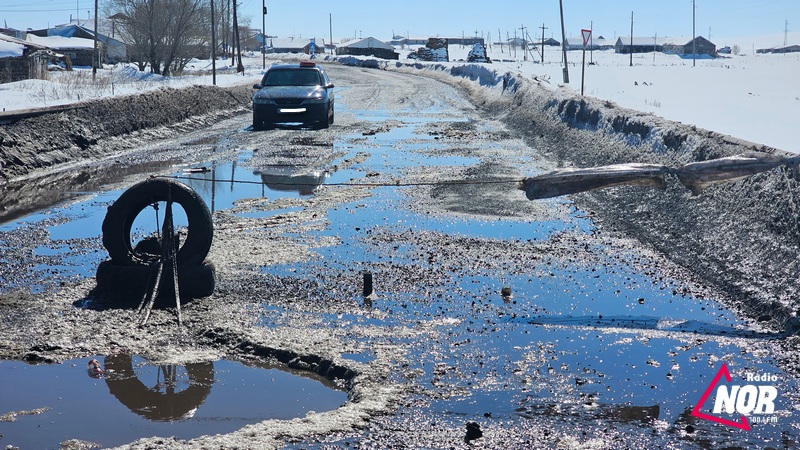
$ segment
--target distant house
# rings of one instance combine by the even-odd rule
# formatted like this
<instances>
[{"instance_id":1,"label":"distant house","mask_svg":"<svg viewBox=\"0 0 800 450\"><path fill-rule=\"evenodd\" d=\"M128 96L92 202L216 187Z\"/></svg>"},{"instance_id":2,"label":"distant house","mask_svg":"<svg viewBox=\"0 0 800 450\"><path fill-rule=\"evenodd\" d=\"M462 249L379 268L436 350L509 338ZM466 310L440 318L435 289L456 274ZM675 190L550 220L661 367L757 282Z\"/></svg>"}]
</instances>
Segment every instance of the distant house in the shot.
<instances>
[{"instance_id":1,"label":"distant house","mask_svg":"<svg viewBox=\"0 0 800 450\"><path fill-rule=\"evenodd\" d=\"M663 52L678 55L690 55L695 54L702 55L717 56L716 45L701 36L699 36L694 39L687 42L678 38L674 38L666 41L664 44Z\"/></svg>"},{"instance_id":2,"label":"distant house","mask_svg":"<svg viewBox=\"0 0 800 450\"><path fill-rule=\"evenodd\" d=\"M449 45L456 45L473 46L476 44L480 44L485 47L485 42L484 38L478 37L452 37L447 39Z\"/></svg>"},{"instance_id":3,"label":"distant house","mask_svg":"<svg viewBox=\"0 0 800 450\"><path fill-rule=\"evenodd\" d=\"M75 38L94 40L94 31L84 26L73 24L53 28L29 31L28 33L41 37L52 37ZM127 47L125 43L98 32L97 37L102 49L100 53L104 63L115 63L129 60L127 59ZM86 65L80 63L75 65Z\"/></svg>"},{"instance_id":4,"label":"distant house","mask_svg":"<svg viewBox=\"0 0 800 450\"><path fill-rule=\"evenodd\" d=\"M545 39L543 43L539 42L535 45L541 45L543 44L547 46L560 46L561 44L560 42L551 37L546 39Z\"/></svg>"},{"instance_id":5,"label":"distant house","mask_svg":"<svg viewBox=\"0 0 800 450\"><path fill-rule=\"evenodd\" d=\"M367 38L354 40L339 45L336 49L337 55L350 55L373 56L380 58L398 60L399 58L399 53L395 52L395 47L372 37Z\"/></svg>"},{"instance_id":6,"label":"distant house","mask_svg":"<svg viewBox=\"0 0 800 450\"><path fill-rule=\"evenodd\" d=\"M623 54L638 53L662 52L664 49L665 38L649 37L636 37L624 36L618 38L614 46L615 52Z\"/></svg>"},{"instance_id":7,"label":"distant house","mask_svg":"<svg viewBox=\"0 0 800 450\"><path fill-rule=\"evenodd\" d=\"M54 56L46 47L9 36L6 34L0 34L0 83L16 81L28 79L47 79L47 67L49 60Z\"/></svg>"},{"instance_id":8,"label":"distant house","mask_svg":"<svg viewBox=\"0 0 800 450\"><path fill-rule=\"evenodd\" d=\"M614 48L615 46L613 42L605 39L602 35L591 39L586 46L586 50L606 50ZM583 37L569 37L565 39L567 50L583 50ZM652 52L652 45L650 50Z\"/></svg>"},{"instance_id":9,"label":"distant house","mask_svg":"<svg viewBox=\"0 0 800 450\"><path fill-rule=\"evenodd\" d=\"M314 41L314 53L317 54L324 53L325 49L325 43L324 39L318 38L269 38L268 43L267 52L272 53L301 53L310 54L311 42Z\"/></svg>"},{"instance_id":10,"label":"distant house","mask_svg":"<svg viewBox=\"0 0 800 450\"><path fill-rule=\"evenodd\" d=\"M428 38L409 38L401 36L396 36L388 43L394 46L398 46L403 47L413 45L424 45L428 42Z\"/></svg>"},{"instance_id":11,"label":"distant house","mask_svg":"<svg viewBox=\"0 0 800 450\"><path fill-rule=\"evenodd\" d=\"M757 53L761 54L772 53L793 53L800 52L800 45L791 45L784 47L779 47L763 49L757 49Z\"/></svg>"},{"instance_id":12,"label":"distant house","mask_svg":"<svg viewBox=\"0 0 800 450\"><path fill-rule=\"evenodd\" d=\"M73 66L85 66L92 67L94 62L94 39L72 38L57 36L42 37L28 33L28 41L48 48L56 52L69 58ZM102 47L102 43L98 44Z\"/></svg>"}]
</instances>

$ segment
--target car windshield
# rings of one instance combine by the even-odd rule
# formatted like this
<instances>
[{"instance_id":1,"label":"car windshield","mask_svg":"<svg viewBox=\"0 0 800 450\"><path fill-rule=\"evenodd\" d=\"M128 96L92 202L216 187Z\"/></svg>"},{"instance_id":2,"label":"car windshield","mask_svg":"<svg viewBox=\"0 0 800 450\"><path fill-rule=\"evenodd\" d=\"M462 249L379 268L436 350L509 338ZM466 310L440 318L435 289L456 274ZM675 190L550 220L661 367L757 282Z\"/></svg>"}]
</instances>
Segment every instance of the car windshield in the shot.
<instances>
[{"instance_id":1,"label":"car windshield","mask_svg":"<svg viewBox=\"0 0 800 450\"><path fill-rule=\"evenodd\" d=\"M263 84L265 86L314 86L321 85L321 79L318 71L313 69L271 69L266 73Z\"/></svg>"}]
</instances>

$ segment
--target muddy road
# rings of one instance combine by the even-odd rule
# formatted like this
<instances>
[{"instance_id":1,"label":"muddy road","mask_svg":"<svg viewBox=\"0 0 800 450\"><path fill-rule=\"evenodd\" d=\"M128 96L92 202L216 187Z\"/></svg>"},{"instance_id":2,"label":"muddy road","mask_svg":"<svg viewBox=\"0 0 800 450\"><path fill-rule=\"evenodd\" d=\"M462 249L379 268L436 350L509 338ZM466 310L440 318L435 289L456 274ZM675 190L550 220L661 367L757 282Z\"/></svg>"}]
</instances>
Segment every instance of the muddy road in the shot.
<instances>
[{"instance_id":1,"label":"muddy road","mask_svg":"<svg viewBox=\"0 0 800 450\"><path fill-rule=\"evenodd\" d=\"M530 202L518 188L519 180L557 166L551 141L545 153L454 85L408 74L330 64L326 67L336 86L336 122L330 130L280 129L254 133L246 109L221 117L98 144L104 157L31 175L24 179L59 199L53 206L8 213L0 231L2 250L0 309L0 357L42 364L132 355L159 364L188 365L228 360L277 365L318 376L348 395L341 407L288 420L261 420L220 434L142 434L139 441L117 441L114 436L53 433L40 441L26 441L36 417L57 413L58 406L44 403L39 414L19 414L14 422L0 420L0 445L57 445L71 439L127 448L468 448L794 448L799 437L795 372L786 355L791 343L778 330L738 315L729 296L626 234L605 227L594 212L567 198ZM150 175L178 179L200 192L213 213L215 232L209 259L216 267L216 293L183 306L184 327L177 326L173 309L156 310L148 325L138 326L137 312L114 307L95 294L94 270L106 257L99 230L107 207L128 186ZM691 415L724 363L741 385L746 374L766 375L779 394L773 412L752 415L750 432ZM375 292L364 297L365 273L371 275ZM0 403L0 415L27 408ZM141 218L141 234L153 228L151 216ZM712 399L702 409L711 415ZM739 413L718 416L738 420Z\"/></svg>"}]
</instances>

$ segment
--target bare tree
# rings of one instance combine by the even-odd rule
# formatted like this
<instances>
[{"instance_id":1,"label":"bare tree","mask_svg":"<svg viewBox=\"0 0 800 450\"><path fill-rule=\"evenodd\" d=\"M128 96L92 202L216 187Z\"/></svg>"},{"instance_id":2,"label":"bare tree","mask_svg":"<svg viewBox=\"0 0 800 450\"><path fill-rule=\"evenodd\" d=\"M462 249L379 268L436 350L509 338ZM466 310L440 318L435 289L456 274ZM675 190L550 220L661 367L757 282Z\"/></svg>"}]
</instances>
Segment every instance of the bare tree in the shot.
<instances>
[{"instance_id":1,"label":"bare tree","mask_svg":"<svg viewBox=\"0 0 800 450\"><path fill-rule=\"evenodd\" d=\"M208 43L208 30L210 26L210 11L204 0L109 0L108 12L125 17L120 22L122 39L128 44L131 56L142 71L148 63L153 73L167 75L180 73L192 57L204 57Z\"/></svg>"}]
</instances>

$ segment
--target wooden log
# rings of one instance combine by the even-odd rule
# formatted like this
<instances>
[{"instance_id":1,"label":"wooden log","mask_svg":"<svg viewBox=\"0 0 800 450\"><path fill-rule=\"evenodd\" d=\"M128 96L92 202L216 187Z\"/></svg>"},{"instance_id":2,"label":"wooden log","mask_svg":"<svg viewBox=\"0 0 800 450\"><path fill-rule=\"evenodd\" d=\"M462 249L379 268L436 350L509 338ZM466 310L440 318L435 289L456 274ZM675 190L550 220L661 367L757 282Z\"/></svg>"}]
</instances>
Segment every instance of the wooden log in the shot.
<instances>
[{"instance_id":1,"label":"wooden log","mask_svg":"<svg viewBox=\"0 0 800 450\"><path fill-rule=\"evenodd\" d=\"M665 166L652 164L639 164L633 163L578 169L564 169L525 179L520 188L526 192L526 197L530 200L548 198L577 193L596 189L622 185L655 187L664 190L666 186L665 175L671 170Z\"/></svg>"},{"instance_id":2,"label":"wooden log","mask_svg":"<svg viewBox=\"0 0 800 450\"><path fill-rule=\"evenodd\" d=\"M734 182L755 174L771 170L784 165L791 165L796 158L790 158L764 153L751 153L687 164L671 171L677 176L681 183L696 196L713 184L721 182Z\"/></svg>"},{"instance_id":3,"label":"wooden log","mask_svg":"<svg viewBox=\"0 0 800 450\"><path fill-rule=\"evenodd\" d=\"M691 163L675 168L652 164L625 164L576 169L567 169L559 170L523 180L520 189L524 190L529 200L548 198L615 186L647 186L665 189L666 185L665 175L675 175L681 183L696 196L712 184L723 182L734 182L756 174L784 166L790 167L796 179L800 173L800 156L781 156L765 153L754 152L735 156Z\"/></svg>"}]
</instances>

